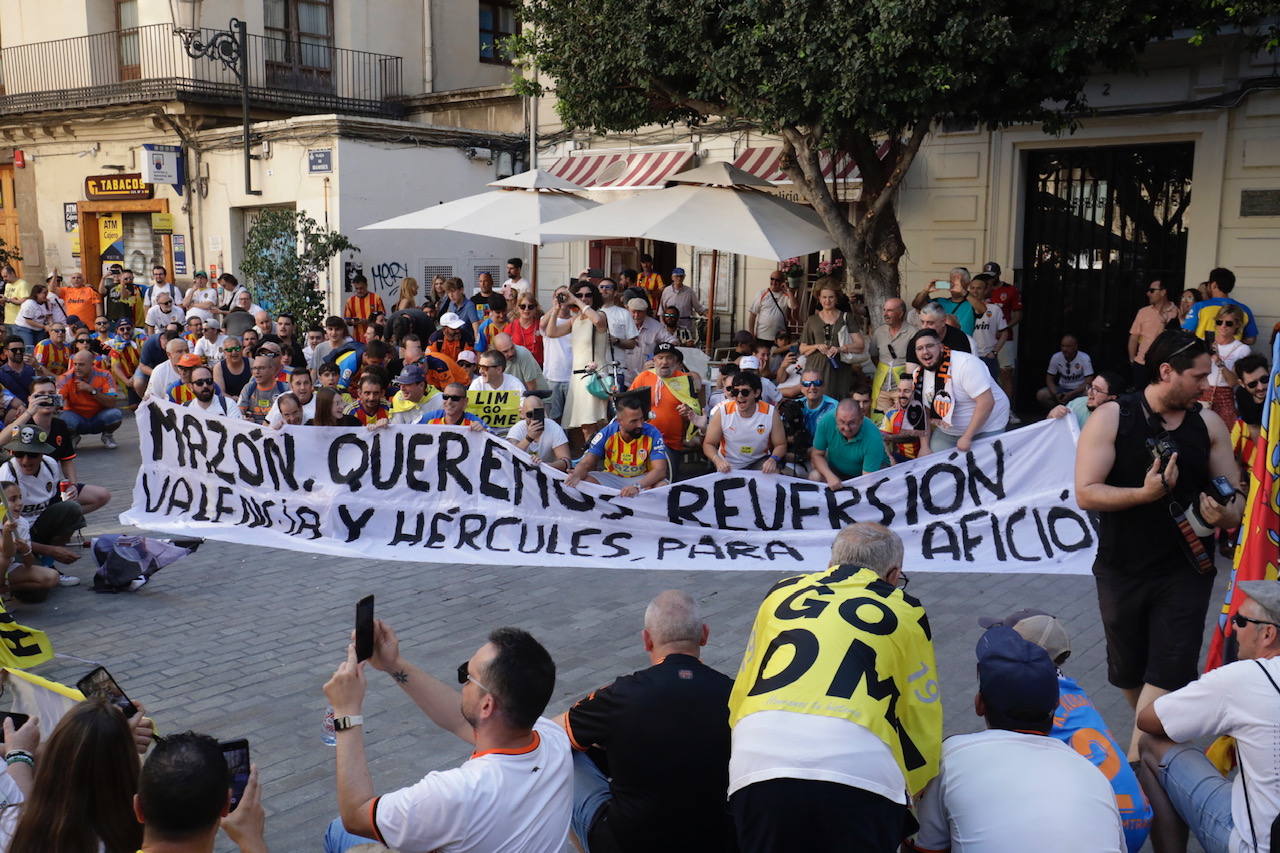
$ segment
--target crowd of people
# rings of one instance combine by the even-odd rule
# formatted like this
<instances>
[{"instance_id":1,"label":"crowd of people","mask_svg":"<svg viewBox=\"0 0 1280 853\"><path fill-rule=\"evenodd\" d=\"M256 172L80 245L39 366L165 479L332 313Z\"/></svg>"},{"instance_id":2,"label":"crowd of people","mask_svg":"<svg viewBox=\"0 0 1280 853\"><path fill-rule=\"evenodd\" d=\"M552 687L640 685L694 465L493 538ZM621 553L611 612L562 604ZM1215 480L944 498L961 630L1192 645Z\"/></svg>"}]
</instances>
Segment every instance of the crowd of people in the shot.
<instances>
[{"instance_id":1,"label":"crowd of people","mask_svg":"<svg viewBox=\"0 0 1280 853\"><path fill-rule=\"evenodd\" d=\"M325 850L559 850L568 836L587 851L1001 850L1090 851L1184 850L1191 831L1207 851L1269 851L1280 806L1280 764L1275 747L1280 673L1280 581L1247 582L1234 621L1238 660L1196 678L1214 572L1213 541L1241 524L1241 462L1258 430L1269 367L1246 349L1258 332L1250 310L1229 297L1235 277L1214 269L1202 297L1177 310L1158 281L1134 323L1127 367L1096 365L1067 334L1036 397L1051 417L1075 416L1082 428L1076 464L1077 502L1098 515L1097 589L1111 684L1124 694L1136 716L1127 741L1115 737L1065 666L1072 642L1060 618L1035 609L983 618L975 627L975 710L986 729L944 740L933 643L969 638L933 636L925 603L908 593L901 538L879 524L855 523L836 535L828 568L777 583L763 598L737 675L719 673L699 660L711 633L689 594L669 589L647 605L640 639L651 665L594 691L557 715L547 713L557 673L551 653L524 630L498 627L456 672L457 690L405 659L393 628L378 621L372 658L357 662L354 645L324 688L336 721L338 815L323 837ZM342 311L315 328L261 308L231 273L180 289L159 266L147 288L122 269L90 289L78 275L24 291L7 267L5 301L15 312L0 373L4 410L0 559L7 560L5 595L31 602L79 579L58 570L76 559L84 515L108 505L109 490L77 480L76 445L93 433L110 449L126 408L150 397L269 427L447 425L494 433L576 484L591 481L627 496L696 474L749 469L844 488L848 479L933 452L963 450L1012 424L1013 337L1023 306L995 262L975 277L960 267L906 301L889 299L874 329L835 281L819 281L809 316L781 272L774 273L709 381L684 365L701 305L677 268L667 284L647 256L616 279L589 269L540 304L515 258L501 287L484 274L470 297L459 278L437 278L424 293L406 278L391 312L357 275ZM212 851L220 826L243 851L265 850L263 798L255 769L234 812L227 768L215 740L189 732L157 739L147 717L92 699L68 712L52 733L5 721L0 836L9 850ZM386 673L432 721L475 747L464 765L380 796L369 773L361 717L370 669ZM521 415L513 425L493 425L470 405L476 393L512 393ZM1191 741L1234 737L1234 782Z\"/></svg>"}]
</instances>

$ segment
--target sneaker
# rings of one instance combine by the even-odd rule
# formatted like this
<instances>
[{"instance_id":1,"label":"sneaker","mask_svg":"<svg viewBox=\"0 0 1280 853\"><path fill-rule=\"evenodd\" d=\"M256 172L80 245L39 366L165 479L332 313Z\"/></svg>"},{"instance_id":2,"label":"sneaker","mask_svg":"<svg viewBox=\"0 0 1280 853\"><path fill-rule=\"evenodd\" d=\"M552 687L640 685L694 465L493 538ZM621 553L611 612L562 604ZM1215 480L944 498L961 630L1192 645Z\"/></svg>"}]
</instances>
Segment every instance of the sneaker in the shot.
<instances>
[{"instance_id":1,"label":"sneaker","mask_svg":"<svg viewBox=\"0 0 1280 853\"><path fill-rule=\"evenodd\" d=\"M129 587L129 591L135 591L139 589L148 582L148 577L140 576L130 582Z\"/></svg>"},{"instance_id":2,"label":"sneaker","mask_svg":"<svg viewBox=\"0 0 1280 853\"><path fill-rule=\"evenodd\" d=\"M79 585L81 581L80 577L61 574L59 576L59 585L65 587L70 587Z\"/></svg>"},{"instance_id":3,"label":"sneaker","mask_svg":"<svg viewBox=\"0 0 1280 853\"><path fill-rule=\"evenodd\" d=\"M115 449L119 446L111 433L103 433L102 438L102 443L105 448L110 449Z\"/></svg>"}]
</instances>

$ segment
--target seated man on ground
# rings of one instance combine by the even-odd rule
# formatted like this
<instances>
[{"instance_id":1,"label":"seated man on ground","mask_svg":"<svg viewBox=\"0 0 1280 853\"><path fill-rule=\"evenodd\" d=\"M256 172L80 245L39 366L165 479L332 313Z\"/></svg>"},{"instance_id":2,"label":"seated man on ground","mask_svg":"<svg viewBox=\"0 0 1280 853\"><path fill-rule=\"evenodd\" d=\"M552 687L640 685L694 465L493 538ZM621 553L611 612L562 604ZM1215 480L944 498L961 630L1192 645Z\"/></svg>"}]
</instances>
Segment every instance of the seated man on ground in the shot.
<instances>
[{"instance_id":1,"label":"seated man on ground","mask_svg":"<svg viewBox=\"0 0 1280 853\"><path fill-rule=\"evenodd\" d=\"M1059 699L1057 671L1047 652L1002 624L987 629L976 644L979 688L974 708L987 723L987 731L953 736L943 741L939 772L917 799L916 811L920 826L911 849L920 851L965 850L983 851L1028 850L1040 853L1125 853L1126 841L1114 794L1104 774L1062 741L1049 736Z\"/></svg>"},{"instance_id":2,"label":"seated man on ground","mask_svg":"<svg viewBox=\"0 0 1280 853\"><path fill-rule=\"evenodd\" d=\"M1046 386L1037 392L1037 399L1045 410L1049 410L1058 405L1065 405L1074 399L1085 395L1094 371L1090 357L1079 350L1079 344L1075 336L1069 334L1062 337L1060 344L1060 350L1052 355L1045 376Z\"/></svg>"},{"instance_id":3,"label":"seated man on ground","mask_svg":"<svg viewBox=\"0 0 1280 853\"><path fill-rule=\"evenodd\" d=\"M561 425L546 417L546 410L542 398L530 395L521 400L521 420L511 427L506 436L506 440L548 466L564 472L570 471L571 463L568 438Z\"/></svg>"},{"instance_id":4,"label":"seated man on ground","mask_svg":"<svg viewBox=\"0 0 1280 853\"><path fill-rule=\"evenodd\" d=\"M228 400L215 383L212 369L206 365L191 369L191 386L195 395L186 405L191 408L232 419L243 420L244 416L236 401Z\"/></svg>"},{"instance_id":5,"label":"seated man on ground","mask_svg":"<svg viewBox=\"0 0 1280 853\"><path fill-rule=\"evenodd\" d=\"M253 766L239 801L231 811L231 779L226 760L218 741L209 736L187 731L155 739L155 745L142 767L133 801L134 816L143 826L143 841L140 853L212 853L220 827L243 853L267 853L264 837L265 820L257 767Z\"/></svg>"},{"instance_id":6,"label":"seated man on ground","mask_svg":"<svg viewBox=\"0 0 1280 853\"><path fill-rule=\"evenodd\" d=\"M81 552L66 547L67 543L85 526L84 507L74 499L63 501L59 488L61 470L52 457L54 448L47 443L48 435L36 425L28 424L19 429L17 438L3 447L11 453L11 459L0 466L0 481L17 482L21 491L21 514L31 525L31 545L38 561L51 568L55 561L65 564L75 563L81 556ZM59 584L70 586L80 584L80 578L63 574Z\"/></svg>"},{"instance_id":7,"label":"seated man on ground","mask_svg":"<svg viewBox=\"0 0 1280 853\"><path fill-rule=\"evenodd\" d=\"M70 491L73 499L79 502L86 514L104 506L110 501L111 493L107 488L79 482L75 460L77 456L74 435L61 416L62 401L56 391L56 381L51 377L38 377L33 383L30 399L32 404L17 421L0 431L0 446L12 440L22 425L28 423L33 424L47 434L46 441L55 451L50 455L60 463L62 479L72 483Z\"/></svg>"},{"instance_id":8,"label":"seated man on ground","mask_svg":"<svg viewBox=\"0 0 1280 853\"><path fill-rule=\"evenodd\" d=\"M95 368L95 355L90 350L80 350L71 358L71 368L60 380L57 388L63 399L62 419L73 433L80 435L101 433L103 446L113 450L117 446L113 433L122 425L124 415L116 391L116 385L108 374Z\"/></svg>"},{"instance_id":9,"label":"seated man on ground","mask_svg":"<svg viewBox=\"0 0 1280 853\"><path fill-rule=\"evenodd\" d=\"M165 392L164 398L180 405L184 405L196 397L194 391L190 383L192 370L204 364L200 356L188 352L180 357L177 364L178 379L169 385Z\"/></svg>"},{"instance_id":10,"label":"seated man on ground","mask_svg":"<svg viewBox=\"0 0 1280 853\"><path fill-rule=\"evenodd\" d=\"M581 847L589 853L608 851L712 853L733 850L733 829L726 806L730 744L727 707L733 679L700 662L700 648L708 643L709 627L702 621L696 600L681 590L664 590L646 608L641 638L651 666L617 679L580 700L558 718L574 747L574 798L573 831Z\"/></svg>"},{"instance_id":11,"label":"seated man on ground","mask_svg":"<svg viewBox=\"0 0 1280 853\"><path fill-rule=\"evenodd\" d=\"M245 420L261 425L266 423L266 416L271 409L276 398L288 390L288 385L277 379L277 370L271 357L264 355L255 355L251 364L252 380L242 388L238 403Z\"/></svg>"},{"instance_id":12,"label":"seated man on ground","mask_svg":"<svg viewBox=\"0 0 1280 853\"><path fill-rule=\"evenodd\" d=\"M1108 370L1102 370L1092 377L1086 386L1085 396L1072 398L1064 405L1055 406L1048 414L1047 418L1059 418L1071 413L1076 418L1079 426L1083 427L1088 417L1102 404L1116 399L1125 389L1124 380L1117 374Z\"/></svg>"},{"instance_id":13,"label":"seated man on ground","mask_svg":"<svg viewBox=\"0 0 1280 853\"><path fill-rule=\"evenodd\" d=\"M619 490L621 497L631 497L646 489L666 484L668 477L667 451L660 431L647 421L645 403L637 396L628 394L617 398L617 417L593 436L584 454L565 482L565 486L573 487L584 481Z\"/></svg>"},{"instance_id":14,"label":"seated man on ground","mask_svg":"<svg viewBox=\"0 0 1280 853\"><path fill-rule=\"evenodd\" d=\"M1044 649L1057 669L1059 700L1050 735L1068 745L1091 762L1109 779L1121 817L1129 853L1138 853L1145 843L1151 826L1152 809L1143 793L1133 769L1122 757L1124 753L1087 694L1076 681L1064 674L1061 667L1071 654L1070 637L1061 620L1043 611L1025 608L1002 619L982 618L978 623L984 629L998 624L1012 628L1022 637Z\"/></svg>"},{"instance_id":15,"label":"seated man on ground","mask_svg":"<svg viewBox=\"0 0 1280 853\"><path fill-rule=\"evenodd\" d=\"M1280 754L1277 750L1277 710L1280 706L1280 582L1273 580L1242 581L1237 588L1244 597L1232 619L1240 659L1207 672L1189 685L1157 698L1138 713L1138 726L1145 734L1140 741L1140 778L1155 811L1150 840L1156 853L1186 850L1189 827L1206 851L1267 851L1274 848L1273 825L1280 813ZM1192 740L1225 735L1234 738L1238 771L1235 781L1226 779Z\"/></svg>"},{"instance_id":16,"label":"seated man on ground","mask_svg":"<svg viewBox=\"0 0 1280 853\"><path fill-rule=\"evenodd\" d=\"M768 474L777 473L787 451L787 438L776 407L761 399L761 377L742 369L736 376L726 392L726 400L711 412L703 441L703 452L719 473L742 469L760 470Z\"/></svg>"},{"instance_id":17,"label":"seated man on ground","mask_svg":"<svg viewBox=\"0 0 1280 853\"><path fill-rule=\"evenodd\" d=\"M442 392L434 398L432 402L438 402L440 407L424 412L418 423L428 425L443 425L460 426L465 424L473 431L483 431L487 428L484 421L466 411L468 400L466 385L456 382L447 384Z\"/></svg>"},{"instance_id":18,"label":"seated man on ground","mask_svg":"<svg viewBox=\"0 0 1280 853\"><path fill-rule=\"evenodd\" d=\"M293 394L295 402L301 407L302 421L314 419L316 406L314 386L310 372L303 366L290 368L288 381L289 393ZM280 412L279 396L277 397L266 416L266 425L275 426L284 420Z\"/></svg>"},{"instance_id":19,"label":"seated man on ground","mask_svg":"<svg viewBox=\"0 0 1280 853\"><path fill-rule=\"evenodd\" d=\"M890 464L879 429L864 414L860 405L851 398L840 401L835 411L827 414L820 420L810 453L811 471L809 477L810 481L826 483L831 490L843 489L843 481L880 470Z\"/></svg>"},{"instance_id":20,"label":"seated man on ground","mask_svg":"<svg viewBox=\"0 0 1280 853\"><path fill-rule=\"evenodd\" d=\"M555 664L545 649L529 634L517 628L499 628L490 634L486 643L456 669L460 693L402 659L396 635L382 620L376 620L372 668L387 673L435 724L475 747L470 759L459 768L431 772L416 784L377 797L365 755L362 710L366 687L365 663L357 663L354 644L324 690L334 712L337 743L337 797L340 817L329 826L324 845L325 853L337 853L372 839L402 851L503 850L560 851L567 837L572 809L573 771L570 744L561 726L542 716L555 686Z\"/></svg>"}]
</instances>

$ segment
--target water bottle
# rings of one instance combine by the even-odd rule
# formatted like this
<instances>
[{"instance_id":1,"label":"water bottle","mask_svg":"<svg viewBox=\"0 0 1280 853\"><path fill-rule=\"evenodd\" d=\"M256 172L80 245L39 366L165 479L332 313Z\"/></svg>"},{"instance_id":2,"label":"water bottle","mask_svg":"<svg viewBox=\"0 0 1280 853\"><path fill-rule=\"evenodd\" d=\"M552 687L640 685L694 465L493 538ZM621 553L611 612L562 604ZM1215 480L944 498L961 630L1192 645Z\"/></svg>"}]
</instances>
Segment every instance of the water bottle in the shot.
<instances>
[{"instance_id":1,"label":"water bottle","mask_svg":"<svg viewBox=\"0 0 1280 853\"><path fill-rule=\"evenodd\" d=\"M332 706L327 706L323 724L323 743L328 746L336 747L335 715Z\"/></svg>"}]
</instances>

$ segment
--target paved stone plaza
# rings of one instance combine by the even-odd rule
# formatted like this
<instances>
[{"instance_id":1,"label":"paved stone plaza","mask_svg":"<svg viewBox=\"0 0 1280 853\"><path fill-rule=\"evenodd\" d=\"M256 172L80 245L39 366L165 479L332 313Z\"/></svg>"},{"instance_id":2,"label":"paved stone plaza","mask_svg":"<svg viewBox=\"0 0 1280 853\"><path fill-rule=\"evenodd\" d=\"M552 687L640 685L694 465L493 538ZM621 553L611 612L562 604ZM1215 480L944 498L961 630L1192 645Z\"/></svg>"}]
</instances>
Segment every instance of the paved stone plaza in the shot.
<instances>
[{"instance_id":1,"label":"paved stone plaza","mask_svg":"<svg viewBox=\"0 0 1280 853\"><path fill-rule=\"evenodd\" d=\"M647 666L639 637L644 604L661 588L682 587L701 600L711 631L706 662L732 675L736 669L758 601L780 573L682 572L428 564L339 558L208 541L196 554L162 571L139 593L110 596L87 592L94 566L88 555L68 570L84 579L82 587L57 590L46 604L14 606L17 621L47 630L58 653L105 664L133 700L142 702L162 733L191 728L224 739L246 737L263 777L268 842L275 851L315 850L336 808L332 748L322 743L323 684L344 655L356 599L370 593L377 595L377 615L397 629L406 657L446 681L496 625L526 627L547 646L558 666L558 686L549 711L556 714L586 692L621 673ZM1091 577L913 572L909 563L910 589L928 608L937 651L948 734L977 730L982 724L971 708L976 681L973 651L979 615L1003 615L1023 606L1043 608L1063 618L1073 634L1073 655L1064 668L1086 688L1116 733L1127 733L1132 718L1119 692L1106 684L1104 647ZM455 766L468 756L466 745L435 728L386 676L370 670L370 691L365 705L366 737L375 786L379 793L412 782L433 769ZM78 463L81 480L107 485L115 494L110 506L90 517L90 534L123 531L116 518L129 504L137 457L136 432L130 419L119 433L120 449L105 451L96 436L83 440ZM90 668L88 664L59 658L36 672L71 683ZM222 838L218 850L234 849Z\"/></svg>"}]
</instances>

